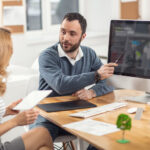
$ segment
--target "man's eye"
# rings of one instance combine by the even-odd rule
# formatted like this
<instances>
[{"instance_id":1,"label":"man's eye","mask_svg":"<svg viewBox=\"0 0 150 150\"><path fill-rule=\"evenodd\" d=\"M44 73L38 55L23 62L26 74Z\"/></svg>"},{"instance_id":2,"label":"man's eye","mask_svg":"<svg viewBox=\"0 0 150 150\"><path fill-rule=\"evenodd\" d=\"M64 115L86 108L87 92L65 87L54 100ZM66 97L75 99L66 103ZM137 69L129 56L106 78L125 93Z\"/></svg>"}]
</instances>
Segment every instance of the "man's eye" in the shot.
<instances>
[{"instance_id":1,"label":"man's eye","mask_svg":"<svg viewBox=\"0 0 150 150\"><path fill-rule=\"evenodd\" d=\"M77 34L73 33L70 33L71 36L75 36Z\"/></svg>"},{"instance_id":2,"label":"man's eye","mask_svg":"<svg viewBox=\"0 0 150 150\"><path fill-rule=\"evenodd\" d=\"M67 33L65 31L61 31L62 35L63 34Z\"/></svg>"}]
</instances>

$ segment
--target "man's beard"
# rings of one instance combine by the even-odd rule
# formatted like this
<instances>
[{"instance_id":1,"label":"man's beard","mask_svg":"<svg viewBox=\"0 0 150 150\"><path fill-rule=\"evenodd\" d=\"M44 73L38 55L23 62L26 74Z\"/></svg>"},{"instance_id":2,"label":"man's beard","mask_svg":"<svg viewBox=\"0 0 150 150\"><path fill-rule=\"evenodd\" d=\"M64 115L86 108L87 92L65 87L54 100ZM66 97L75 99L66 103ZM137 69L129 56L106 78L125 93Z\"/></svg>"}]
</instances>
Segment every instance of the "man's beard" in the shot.
<instances>
[{"instance_id":1,"label":"man's beard","mask_svg":"<svg viewBox=\"0 0 150 150\"><path fill-rule=\"evenodd\" d=\"M71 44L66 41L62 42L59 41L60 44L62 49L65 51L63 52L70 53L71 53L77 50L80 45L81 41L82 38L80 38L78 42L79 43L77 43L73 45L72 46L70 49L66 50L64 49L63 44L64 43L69 44Z\"/></svg>"}]
</instances>

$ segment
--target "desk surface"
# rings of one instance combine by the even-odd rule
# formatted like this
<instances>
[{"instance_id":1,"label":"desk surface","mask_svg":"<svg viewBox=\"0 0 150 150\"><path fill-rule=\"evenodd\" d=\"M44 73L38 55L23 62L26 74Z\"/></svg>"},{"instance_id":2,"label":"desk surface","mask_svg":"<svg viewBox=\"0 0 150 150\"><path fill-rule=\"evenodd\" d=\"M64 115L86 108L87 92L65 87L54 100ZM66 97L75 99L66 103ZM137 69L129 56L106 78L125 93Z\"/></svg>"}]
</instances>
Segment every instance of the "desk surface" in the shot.
<instances>
[{"instance_id":1,"label":"desk surface","mask_svg":"<svg viewBox=\"0 0 150 150\"><path fill-rule=\"evenodd\" d=\"M82 132L66 128L64 128L64 129L77 136L92 144L93 145L98 148L102 148L106 150L149 150L150 148L150 108L149 110L146 104L144 104L128 102L128 106L118 109L114 111L108 112L91 117L89 117L93 119L115 124L117 119L117 116L121 113L126 113L127 115L127 109L131 107L142 107L146 109L143 113L141 120L134 120L134 118L135 114L129 114L132 119L132 128L130 131L126 131L125 136L126 139L130 140L130 143L124 144L120 144L115 141L122 138L122 131L117 132L109 134L102 136L96 136ZM128 96L134 96L143 95L144 93L145 92L130 90L117 90L112 93L102 96L94 98L89 101L99 106L114 102L115 101L123 101L122 98ZM73 122L83 120L80 118L70 117L69 114L84 110L87 110L85 109L58 112L48 113L44 111L39 109L41 115L59 126L63 128L62 125ZM44 99L41 103L59 102L60 100L63 101L74 100L77 98L70 96L64 96L62 97L58 97L48 98Z\"/></svg>"}]
</instances>

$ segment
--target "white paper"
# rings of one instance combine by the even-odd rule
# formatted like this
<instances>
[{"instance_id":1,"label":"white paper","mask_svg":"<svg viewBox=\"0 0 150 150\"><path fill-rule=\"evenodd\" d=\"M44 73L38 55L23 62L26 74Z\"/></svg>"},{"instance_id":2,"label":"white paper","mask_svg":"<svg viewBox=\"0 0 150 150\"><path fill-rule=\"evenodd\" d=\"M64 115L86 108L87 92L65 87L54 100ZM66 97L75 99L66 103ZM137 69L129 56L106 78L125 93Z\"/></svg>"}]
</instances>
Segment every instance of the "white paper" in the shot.
<instances>
[{"instance_id":1,"label":"white paper","mask_svg":"<svg viewBox=\"0 0 150 150\"><path fill-rule=\"evenodd\" d=\"M28 95L24 98L23 98L22 102L17 105L17 106L12 109L17 110L27 110L32 108L38 104L38 103L52 92L51 90L37 90L33 91Z\"/></svg>"},{"instance_id":2,"label":"white paper","mask_svg":"<svg viewBox=\"0 0 150 150\"><path fill-rule=\"evenodd\" d=\"M67 128L73 129L84 132L98 136L100 136L111 133L116 132L121 130L117 128L116 125L111 124L103 122L90 119L84 119L84 120L68 124L62 125Z\"/></svg>"},{"instance_id":3,"label":"white paper","mask_svg":"<svg viewBox=\"0 0 150 150\"><path fill-rule=\"evenodd\" d=\"M25 24L24 11L24 7L22 6L12 6L14 7L10 6L5 6L3 10L3 21L4 25L21 25Z\"/></svg>"}]
</instances>

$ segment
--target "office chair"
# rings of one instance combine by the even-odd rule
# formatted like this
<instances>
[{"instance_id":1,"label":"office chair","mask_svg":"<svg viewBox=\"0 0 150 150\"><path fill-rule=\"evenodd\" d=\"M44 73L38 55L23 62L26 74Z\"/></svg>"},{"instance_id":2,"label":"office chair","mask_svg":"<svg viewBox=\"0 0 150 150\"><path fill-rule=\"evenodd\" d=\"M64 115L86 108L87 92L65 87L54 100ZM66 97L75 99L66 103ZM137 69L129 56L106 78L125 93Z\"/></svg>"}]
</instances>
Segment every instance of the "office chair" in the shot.
<instances>
[{"instance_id":1,"label":"office chair","mask_svg":"<svg viewBox=\"0 0 150 150\"><path fill-rule=\"evenodd\" d=\"M65 136L60 136L55 139L54 142L54 150L76 150L74 145L73 140L77 139L76 136L72 135L63 135ZM57 145L57 143L62 143L62 145L60 146Z\"/></svg>"}]
</instances>

